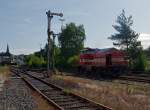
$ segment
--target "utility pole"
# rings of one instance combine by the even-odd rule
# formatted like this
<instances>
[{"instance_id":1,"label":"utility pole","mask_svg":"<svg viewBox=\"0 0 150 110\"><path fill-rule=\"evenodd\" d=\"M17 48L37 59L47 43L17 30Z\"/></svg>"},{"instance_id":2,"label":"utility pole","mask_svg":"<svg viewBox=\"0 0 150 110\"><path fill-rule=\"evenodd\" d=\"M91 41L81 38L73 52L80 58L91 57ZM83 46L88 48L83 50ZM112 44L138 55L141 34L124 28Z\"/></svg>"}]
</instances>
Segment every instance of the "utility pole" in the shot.
<instances>
[{"instance_id":1,"label":"utility pole","mask_svg":"<svg viewBox=\"0 0 150 110\"><path fill-rule=\"evenodd\" d=\"M66 19L61 18L63 19L59 19L61 23L61 32L63 29L63 24L65 20Z\"/></svg>"},{"instance_id":2,"label":"utility pole","mask_svg":"<svg viewBox=\"0 0 150 110\"><path fill-rule=\"evenodd\" d=\"M54 13L49 10L49 11L46 12L47 17L48 21L47 36L48 34L48 45L47 58L48 59L47 66L47 77L50 77L48 75L50 74L50 70L51 68L54 72L53 62L52 58L51 60L52 55L51 51L53 47L53 43L51 46L52 41L53 42L51 37L52 33L51 28L51 21L54 16L58 16L62 17L64 15L61 13Z\"/></svg>"},{"instance_id":3,"label":"utility pole","mask_svg":"<svg viewBox=\"0 0 150 110\"><path fill-rule=\"evenodd\" d=\"M56 72L55 69L55 40L56 36L59 36L61 34L55 34L53 31L52 36L53 36L53 40L52 53L52 64L53 72L55 73Z\"/></svg>"}]
</instances>

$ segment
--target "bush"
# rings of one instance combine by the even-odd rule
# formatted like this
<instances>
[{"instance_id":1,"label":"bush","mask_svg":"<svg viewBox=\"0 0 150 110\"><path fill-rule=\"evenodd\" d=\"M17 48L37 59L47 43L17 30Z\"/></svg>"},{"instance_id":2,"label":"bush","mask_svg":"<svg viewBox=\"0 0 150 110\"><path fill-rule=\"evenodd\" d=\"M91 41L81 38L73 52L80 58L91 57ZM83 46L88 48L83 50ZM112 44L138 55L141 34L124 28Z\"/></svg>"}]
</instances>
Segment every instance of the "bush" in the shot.
<instances>
[{"instance_id":1,"label":"bush","mask_svg":"<svg viewBox=\"0 0 150 110\"><path fill-rule=\"evenodd\" d=\"M147 61L146 57L144 53L140 52L136 59L135 60L133 64L133 69L141 71L144 71L146 67L147 63Z\"/></svg>"},{"instance_id":2,"label":"bush","mask_svg":"<svg viewBox=\"0 0 150 110\"><path fill-rule=\"evenodd\" d=\"M68 66L66 61L68 60L66 58L62 56L58 56L56 60L55 58L55 63L56 67L61 68L67 68Z\"/></svg>"},{"instance_id":3,"label":"bush","mask_svg":"<svg viewBox=\"0 0 150 110\"><path fill-rule=\"evenodd\" d=\"M150 60L147 60L146 66L145 70L149 72L150 72Z\"/></svg>"},{"instance_id":4,"label":"bush","mask_svg":"<svg viewBox=\"0 0 150 110\"><path fill-rule=\"evenodd\" d=\"M73 56L68 58L67 63L70 67L76 67L79 63L79 56L75 55Z\"/></svg>"},{"instance_id":5,"label":"bush","mask_svg":"<svg viewBox=\"0 0 150 110\"><path fill-rule=\"evenodd\" d=\"M76 67L78 65L79 61L79 56L75 55L71 57L67 58L60 55L59 57L58 55L56 60L55 58L55 66L58 68L67 69L71 67Z\"/></svg>"},{"instance_id":6,"label":"bush","mask_svg":"<svg viewBox=\"0 0 150 110\"><path fill-rule=\"evenodd\" d=\"M31 56L30 54L27 58L27 61L26 62L29 67L42 67L46 65L46 62L45 62L43 57L39 57L34 55L33 53Z\"/></svg>"}]
</instances>

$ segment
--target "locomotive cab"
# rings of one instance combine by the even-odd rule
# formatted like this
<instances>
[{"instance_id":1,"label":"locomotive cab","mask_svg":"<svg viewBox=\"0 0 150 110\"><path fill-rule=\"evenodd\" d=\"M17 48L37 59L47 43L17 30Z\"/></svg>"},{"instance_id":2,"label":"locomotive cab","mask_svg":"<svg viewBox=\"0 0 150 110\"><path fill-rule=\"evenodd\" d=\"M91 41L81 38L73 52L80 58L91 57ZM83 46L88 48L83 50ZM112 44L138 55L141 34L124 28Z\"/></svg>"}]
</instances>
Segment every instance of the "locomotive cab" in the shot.
<instances>
[{"instance_id":1,"label":"locomotive cab","mask_svg":"<svg viewBox=\"0 0 150 110\"><path fill-rule=\"evenodd\" d=\"M107 54L106 57L106 66L111 66L112 64L112 55L111 54Z\"/></svg>"}]
</instances>

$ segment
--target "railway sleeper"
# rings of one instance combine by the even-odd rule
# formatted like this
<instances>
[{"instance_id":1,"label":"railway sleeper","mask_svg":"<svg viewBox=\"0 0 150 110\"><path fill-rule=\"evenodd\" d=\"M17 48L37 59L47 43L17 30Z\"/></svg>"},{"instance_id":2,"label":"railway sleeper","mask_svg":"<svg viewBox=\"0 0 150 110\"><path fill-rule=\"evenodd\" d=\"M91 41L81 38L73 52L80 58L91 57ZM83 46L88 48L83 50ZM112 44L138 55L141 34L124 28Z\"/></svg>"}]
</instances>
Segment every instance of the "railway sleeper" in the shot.
<instances>
[{"instance_id":1,"label":"railway sleeper","mask_svg":"<svg viewBox=\"0 0 150 110\"><path fill-rule=\"evenodd\" d=\"M48 93L55 90L51 89L53 88L48 88L44 87L40 86L42 87L34 86L37 88L42 92Z\"/></svg>"},{"instance_id":2,"label":"railway sleeper","mask_svg":"<svg viewBox=\"0 0 150 110\"><path fill-rule=\"evenodd\" d=\"M68 102L66 103L58 103L58 105L64 108L68 108L77 107L82 107L80 106L85 107L97 107L92 105L86 103L86 104L82 102Z\"/></svg>"},{"instance_id":3,"label":"railway sleeper","mask_svg":"<svg viewBox=\"0 0 150 110\"><path fill-rule=\"evenodd\" d=\"M55 100L56 103L61 103L74 102L78 100L73 99L69 99L67 100Z\"/></svg>"},{"instance_id":4,"label":"railway sleeper","mask_svg":"<svg viewBox=\"0 0 150 110\"><path fill-rule=\"evenodd\" d=\"M73 98L69 96L69 97L64 96L60 96L54 95L56 96L47 96L50 98L54 100L60 99L60 100L73 99Z\"/></svg>"},{"instance_id":5,"label":"railway sleeper","mask_svg":"<svg viewBox=\"0 0 150 110\"><path fill-rule=\"evenodd\" d=\"M53 90L54 92L54 89L46 85L40 84L33 84L34 86L40 90L47 91L47 90L52 91Z\"/></svg>"},{"instance_id":6,"label":"railway sleeper","mask_svg":"<svg viewBox=\"0 0 150 110\"><path fill-rule=\"evenodd\" d=\"M86 108L90 109L88 108L92 108L90 110L93 108L99 108L96 106L94 106L90 104L85 104L79 103L81 104L74 104L70 106L66 106L63 108L67 109L71 109L69 110L75 109Z\"/></svg>"},{"instance_id":7,"label":"railway sleeper","mask_svg":"<svg viewBox=\"0 0 150 110\"><path fill-rule=\"evenodd\" d=\"M41 82L32 78L27 77L29 78L27 79L29 79L31 83L40 84L41 84Z\"/></svg>"},{"instance_id":8,"label":"railway sleeper","mask_svg":"<svg viewBox=\"0 0 150 110\"><path fill-rule=\"evenodd\" d=\"M69 97L67 96L71 97L72 97L72 96L68 94L61 91L52 90L52 91L43 92L46 94L50 96L56 95L59 96L64 96Z\"/></svg>"},{"instance_id":9,"label":"railway sleeper","mask_svg":"<svg viewBox=\"0 0 150 110\"><path fill-rule=\"evenodd\" d=\"M44 87L48 87L48 86L41 83L40 81L31 79L27 77L27 80L32 84L35 86Z\"/></svg>"},{"instance_id":10,"label":"railway sleeper","mask_svg":"<svg viewBox=\"0 0 150 110\"><path fill-rule=\"evenodd\" d=\"M30 78L27 76L28 77L27 80L32 84L38 88L48 88L55 89L47 85L42 83L42 82L39 81L34 79L35 78Z\"/></svg>"},{"instance_id":11,"label":"railway sleeper","mask_svg":"<svg viewBox=\"0 0 150 110\"><path fill-rule=\"evenodd\" d=\"M55 98L49 98L51 99L55 101L55 102L62 101L68 101L73 100L73 98L63 97L64 98L60 97L55 97L57 98L53 97Z\"/></svg>"},{"instance_id":12,"label":"railway sleeper","mask_svg":"<svg viewBox=\"0 0 150 110\"><path fill-rule=\"evenodd\" d=\"M54 91L54 89L52 88L45 88L47 89L43 88L40 88L40 91L43 93L49 94L47 93Z\"/></svg>"},{"instance_id":13,"label":"railway sleeper","mask_svg":"<svg viewBox=\"0 0 150 110\"><path fill-rule=\"evenodd\" d=\"M77 105L83 103L81 104L86 104L82 101L70 101L72 102L68 101L70 102L59 102L58 104L61 106L67 106L75 104Z\"/></svg>"},{"instance_id":14,"label":"railway sleeper","mask_svg":"<svg viewBox=\"0 0 150 110\"><path fill-rule=\"evenodd\" d=\"M43 90L45 91L42 90L41 92L49 96L57 96L55 95L59 96L57 95L62 96L61 92L62 93L63 92L59 91L51 90L52 91L47 91Z\"/></svg>"},{"instance_id":15,"label":"railway sleeper","mask_svg":"<svg viewBox=\"0 0 150 110\"><path fill-rule=\"evenodd\" d=\"M65 109L66 110L106 110L104 109L100 109L96 107L91 108L87 107L81 107L83 108L79 107L81 108L77 108Z\"/></svg>"}]
</instances>

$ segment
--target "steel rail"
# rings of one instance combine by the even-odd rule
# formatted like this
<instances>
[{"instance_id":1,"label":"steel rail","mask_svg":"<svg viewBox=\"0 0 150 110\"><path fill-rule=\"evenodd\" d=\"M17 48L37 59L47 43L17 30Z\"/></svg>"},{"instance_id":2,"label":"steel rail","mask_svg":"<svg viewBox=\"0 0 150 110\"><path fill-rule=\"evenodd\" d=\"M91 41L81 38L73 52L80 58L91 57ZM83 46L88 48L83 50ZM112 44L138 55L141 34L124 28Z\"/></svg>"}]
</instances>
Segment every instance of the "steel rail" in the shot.
<instances>
[{"instance_id":1,"label":"steel rail","mask_svg":"<svg viewBox=\"0 0 150 110\"><path fill-rule=\"evenodd\" d=\"M77 100L81 100L86 102L85 106L85 108L88 103L92 106L91 107L93 106L93 108L95 107L96 109L91 109L94 110L112 110L112 109L108 107L101 104L95 102L91 100L76 94L70 91L68 92L70 93L66 93L70 96L73 97ZM56 109L63 110L65 109L63 108L58 104L51 99L49 98L37 88L33 85L32 84L31 82L27 80L27 77L23 77L20 75L25 82L27 83L35 90L45 98L45 99L56 107L58 108ZM33 77L32 78L37 80L45 84L58 90L62 92L65 90L62 88L63 87L57 86L51 83L38 78L32 75L27 73L28 72L21 72L24 74L28 75L29 77ZM84 106L81 102L81 105L80 104L79 108L75 106L76 107L72 107L73 110L73 108L76 109L80 109L80 106L81 108L84 107ZM20 73L19 69L18 71L17 69L17 74ZM14 72L16 73L15 70ZM66 104L67 106L67 103Z\"/></svg>"},{"instance_id":2,"label":"steel rail","mask_svg":"<svg viewBox=\"0 0 150 110\"><path fill-rule=\"evenodd\" d=\"M119 79L124 80L133 81L137 82L150 83L150 79L143 77L129 76L120 76Z\"/></svg>"}]
</instances>

